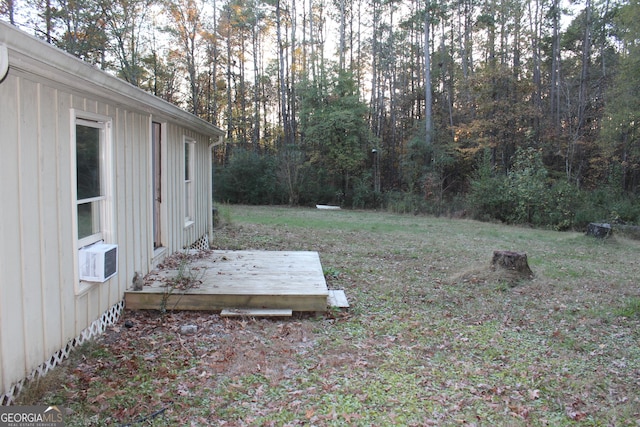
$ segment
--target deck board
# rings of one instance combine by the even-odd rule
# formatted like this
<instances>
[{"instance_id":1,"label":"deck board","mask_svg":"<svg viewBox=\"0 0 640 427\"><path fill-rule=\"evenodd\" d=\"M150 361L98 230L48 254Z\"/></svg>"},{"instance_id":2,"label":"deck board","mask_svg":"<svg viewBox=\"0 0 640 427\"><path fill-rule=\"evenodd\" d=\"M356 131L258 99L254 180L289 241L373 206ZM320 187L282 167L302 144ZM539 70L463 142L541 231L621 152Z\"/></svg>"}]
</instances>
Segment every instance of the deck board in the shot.
<instances>
[{"instance_id":1,"label":"deck board","mask_svg":"<svg viewBox=\"0 0 640 427\"><path fill-rule=\"evenodd\" d=\"M349 304L345 294L344 290L329 290L328 301L328 306L334 308L345 309L349 309Z\"/></svg>"},{"instance_id":2,"label":"deck board","mask_svg":"<svg viewBox=\"0 0 640 427\"><path fill-rule=\"evenodd\" d=\"M149 274L145 280L148 284L140 292L129 291L125 293L126 307L133 309L160 309L164 304L166 309L191 310L220 310L231 307L236 309L249 308L288 309L295 311L324 311L327 307L328 291L318 253L310 251L225 251L217 250L211 252L209 256L191 261L184 273L202 282L196 287L184 290L166 288L167 280L178 275L178 268L155 270Z\"/></svg>"},{"instance_id":3,"label":"deck board","mask_svg":"<svg viewBox=\"0 0 640 427\"><path fill-rule=\"evenodd\" d=\"M221 317L292 317L292 309L225 309L220 312Z\"/></svg>"}]
</instances>

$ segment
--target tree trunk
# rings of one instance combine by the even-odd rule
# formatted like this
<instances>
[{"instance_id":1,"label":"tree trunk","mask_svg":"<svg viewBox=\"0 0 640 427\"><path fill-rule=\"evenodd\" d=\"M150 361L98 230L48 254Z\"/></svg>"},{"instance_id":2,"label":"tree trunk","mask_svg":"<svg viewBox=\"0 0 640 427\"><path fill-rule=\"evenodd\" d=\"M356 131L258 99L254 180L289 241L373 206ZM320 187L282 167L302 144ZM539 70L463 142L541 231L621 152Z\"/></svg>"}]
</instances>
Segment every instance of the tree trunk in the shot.
<instances>
[{"instance_id":1,"label":"tree trunk","mask_svg":"<svg viewBox=\"0 0 640 427\"><path fill-rule=\"evenodd\" d=\"M566 159L566 165L567 179L571 181L574 177L577 183L579 180L579 174L573 172L576 153L578 150L580 139L582 138L586 120L586 113L588 101L588 91L591 45L591 0L587 0L585 8L585 26L582 50L582 59L577 111L577 121L575 130L571 138L567 152Z\"/></svg>"},{"instance_id":2,"label":"tree trunk","mask_svg":"<svg viewBox=\"0 0 640 427\"><path fill-rule=\"evenodd\" d=\"M553 0L552 12L553 18L552 54L551 73L550 100L551 106L550 110L553 123L553 127L556 132L560 130L560 92L559 88L560 58L560 36L559 30L560 12L559 0Z\"/></svg>"},{"instance_id":3,"label":"tree trunk","mask_svg":"<svg viewBox=\"0 0 640 427\"><path fill-rule=\"evenodd\" d=\"M253 126L251 139L254 150L258 149L261 136L260 124L260 75L261 67L259 67L259 55L262 50L259 42L260 30L258 23L259 18L256 18L256 24L252 31L253 58L254 72L253 104Z\"/></svg>"},{"instance_id":4,"label":"tree trunk","mask_svg":"<svg viewBox=\"0 0 640 427\"><path fill-rule=\"evenodd\" d=\"M226 89L227 111L227 137L228 141L232 141L233 137L233 115L232 92L232 73L231 69L232 61L232 51L231 47L232 33L232 28L230 24L231 20L231 8L227 8L227 35L226 33L227 41L227 60L226 75L227 85Z\"/></svg>"},{"instance_id":5,"label":"tree trunk","mask_svg":"<svg viewBox=\"0 0 640 427\"><path fill-rule=\"evenodd\" d=\"M346 31L346 16L345 0L340 0L340 18L339 41L339 70L344 71L345 69L345 55Z\"/></svg>"},{"instance_id":6,"label":"tree trunk","mask_svg":"<svg viewBox=\"0 0 640 427\"><path fill-rule=\"evenodd\" d=\"M430 146L432 142L432 133L433 129L432 118L432 104L431 81L430 38L431 12L429 1L427 4L425 12L424 31L424 68L425 90L425 141L427 146Z\"/></svg>"}]
</instances>

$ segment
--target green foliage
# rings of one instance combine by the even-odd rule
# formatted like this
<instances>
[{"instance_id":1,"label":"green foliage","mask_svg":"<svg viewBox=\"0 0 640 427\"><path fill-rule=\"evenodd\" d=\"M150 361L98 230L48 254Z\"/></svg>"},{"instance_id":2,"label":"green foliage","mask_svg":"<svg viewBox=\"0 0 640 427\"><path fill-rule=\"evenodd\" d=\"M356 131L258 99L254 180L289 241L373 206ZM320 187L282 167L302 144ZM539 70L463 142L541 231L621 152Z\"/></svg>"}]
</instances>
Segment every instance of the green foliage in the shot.
<instances>
[{"instance_id":1,"label":"green foliage","mask_svg":"<svg viewBox=\"0 0 640 427\"><path fill-rule=\"evenodd\" d=\"M353 179L353 189L350 195L351 202L353 208L358 208L362 209L369 208L376 208L382 203L382 195L380 192L376 192L373 187L373 179L371 173L364 173L363 175Z\"/></svg>"},{"instance_id":2,"label":"green foliage","mask_svg":"<svg viewBox=\"0 0 640 427\"><path fill-rule=\"evenodd\" d=\"M59 32L53 40L57 47L91 64L99 64L104 61L104 50L108 40L107 35L100 24L104 17L100 3L84 0L77 1L62 1L58 7L53 9L51 15L52 26Z\"/></svg>"},{"instance_id":3,"label":"green foliage","mask_svg":"<svg viewBox=\"0 0 640 427\"><path fill-rule=\"evenodd\" d=\"M482 220L496 220L511 223L548 227L558 230L583 229L591 222L636 223L640 222L640 205L635 196L616 191L614 186L588 191L583 191L564 180L550 182L539 151L530 148L517 151L513 165L506 176L495 172L491 164L488 150L484 155L470 184L470 190L467 197L467 208L473 217Z\"/></svg>"},{"instance_id":4,"label":"green foliage","mask_svg":"<svg viewBox=\"0 0 640 427\"><path fill-rule=\"evenodd\" d=\"M278 157L277 177L280 184L285 190L288 196L288 201L290 205L294 205L298 204L302 190L301 188L306 177L307 168L305 164L305 156L303 151L297 145L287 145L280 150Z\"/></svg>"},{"instance_id":5,"label":"green foliage","mask_svg":"<svg viewBox=\"0 0 640 427\"><path fill-rule=\"evenodd\" d=\"M563 231L571 229L575 226L575 210L581 201L581 194L574 185L563 180L555 183L548 192L543 203L545 203L543 211L544 215L538 218L540 225L547 225L559 231Z\"/></svg>"},{"instance_id":6,"label":"green foliage","mask_svg":"<svg viewBox=\"0 0 640 427\"><path fill-rule=\"evenodd\" d=\"M632 224L640 224L640 204L636 195L622 193L614 190L610 187L604 187L588 192L583 192L576 196L577 200L575 211L574 228L579 229L584 229L591 222L625 223Z\"/></svg>"},{"instance_id":7,"label":"green foliage","mask_svg":"<svg viewBox=\"0 0 640 427\"><path fill-rule=\"evenodd\" d=\"M496 172L492 166L488 150L484 154L483 158L479 165L474 178L471 182L471 189L467 199L469 210L475 218L486 220L497 220L506 222L550 227L560 230L567 230L575 225L575 209L580 203L580 194L575 187L565 181L549 182L547 171L542 161L541 152L532 148L517 150L511 169L506 176Z\"/></svg>"},{"instance_id":8,"label":"green foliage","mask_svg":"<svg viewBox=\"0 0 640 427\"><path fill-rule=\"evenodd\" d=\"M517 149L513 164L507 176L507 196L513 207L513 210L508 218L509 222L518 223L543 223L545 214L544 210L545 200L547 196L547 171L543 165L541 153L533 148Z\"/></svg>"},{"instance_id":9,"label":"green foliage","mask_svg":"<svg viewBox=\"0 0 640 427\"><path fill-rule=\"evenodd\" d=\"M314 87L307 87L303 93L300 122L301 132L304 136L304 144L311 163L314 167L326 170L329 182L333 182L335 187L341 187L345 194L349 191L351 178L360 174L364 165L365 158L373 139L366 120L367 108L365 104L360 101L358 90L354 78L350 73L340 72L334 78L330 85L330 93L326 94Z\"/></svg>"},{"instance_id":10,"label":"green foliage","mask_svg":"<svg viewBox=\"0 0 640 427\"><path fill-rule=\"evenodd\" d=\"M306 162L303 167L305 174L305 178L300 187L300 197L297 204L304 205L327 204L334 203L341 204L344 194L339 188L334 185L328 172L325 168L319 167L316 168L312 163Z\"/></svg>"},{"instance_id":11,"label":"green foliage","mask_svg":"<svg viewBox=\"0 0 640 427\"><path fill-rule=\"evenodd\" d=\"M486 220L496 219L502 221L506 221L509 216L512 209L507 190L508 187L506 177L501 174L496 172L491 163L489 151L486 149L474 177L470 183L470 191L467 198L468 208L472 216L477 219Z\"/></svg>"},{"instance_id":12,"label":"green foliage","mask_svg":"<svg viewBox=\"0 0 640 427\"><path fill-rule=\"evenodd\" d=\"M265 204L282 203L284 199L284 193L278 182L276 175L276 157L266 154L261 155L253 151L237 148L233 152L226 167L216 170L214 185L214 195L216 200L233 203L252 204Z\"/></svg>"},{"instance_id":13,"label":"green foliage","mask_svg":"<svg viewBox=\"0 0 640 427\"><path fill-rule=\"evenodd\" d=\"M410 192L391 191L384 194L384 204L387 210L394 213L411 213L415 214L427 212L427 204L424 198L420 195Z\"/></svg>"},{"instance_id":14,"label":"green foliage","mask_svg":"<svg viewBox=\"0 0 640 427\"><path fill-rule=\"evenodd\" d=\"M407 147L407 151L402 160L403 179L407 186L410 192L420 192L420 182L424 181L425 177L429 170L433 157L433 145L427 145L423 131L410 140Z\"/></svg>"},{"instance_id":15,"label":"green foliage","mask_svg":"<svg viewBox=\"0 0 640 427\"><path fill-rule=\"evenodd\" d=\"M81 58L171 102L187 107L199 116L226 129L229 138L280 152L298 144L302 161L288 164L290 175L267 180L250 196L225 186L228 199L255 203L284 201L294 205L329 197L346 205L369 206L376 198L365 185L368 153L374 145L385 153L382 162L382 188L427 194L435 188L436 211L472 177L468 168L439 161L435 151L446 145L435 136L431 147L412 137L426 113L424 86L431 86L434 133L446 132L458 150L472 152L488 147L494 150L493 162L504 175L510 170L517 145L534 144L555 159L545 165L552 176L569 173L576 182L603 185L599 180L614 172L614 166L623 170L616 185L631 193L640 189L640 23L639 1L588 3L572 11L547 1L530 10L521 2L467 2L456 12L461 20L451 19L449 5L430 4L431 23L441 25L442 34L457 34L456 39L440 36L429 52L432 62L430 82L424 82L422 39L426 8L401 8L393 14L394 2L380 2L356 15L348 6L340 25L352 25L355 31L346 31L346 50L325 56L314 45L325 38L323 20L336 20L339 16L324 7L296 8L277 2L225 1L210 9L202 1L148 2L143 0L63 1L52 2L0 1L0 14L21 15L29 31ZM518 172L515 192L521 197L513 207L493 198L486 209L508 221L544 223L546 212L533 197L537 188L523 188L528 178ZM372 23L370 43L356 43L367 24ZM363 75L363 57L370 55L370 79ZM321 181L315 181L314 170L321 170ZM292 37L305 27L305 37ZM339 59L341 70L329 68ZM373 141L370 128L381 141ZM556 17L562 25L554 31ZM150 20L150 11L161 15ZM160 30L166 37L155 38Z\"/></svg>"}]
</instances>

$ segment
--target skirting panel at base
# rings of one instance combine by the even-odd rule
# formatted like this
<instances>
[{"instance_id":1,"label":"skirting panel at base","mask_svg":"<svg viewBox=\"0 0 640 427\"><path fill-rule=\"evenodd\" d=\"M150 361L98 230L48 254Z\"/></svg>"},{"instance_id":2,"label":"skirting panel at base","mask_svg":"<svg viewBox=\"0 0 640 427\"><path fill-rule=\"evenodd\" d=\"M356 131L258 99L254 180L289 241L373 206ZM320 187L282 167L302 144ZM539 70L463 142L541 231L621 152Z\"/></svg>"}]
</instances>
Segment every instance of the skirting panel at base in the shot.
<instances>
[{"instance_id":1,"label":"skirting panel at base","mask_svg":"<svg viewBox=\"0 0 640 427\"><path fill-rule=\"evenodd\" d=\"M73 349L96 337L104 332L108 326L115 324L119 319L124 308L124 301L120 301L104 312L102 316L94 321L76 337L72 339L62 348L41 364L26 377L11 386L9 390L4 395L0 396L0 405L5 406L11 405L26 385L34 380L43 377L50 371L68 357Z\"/></svg>"}]
</instances>

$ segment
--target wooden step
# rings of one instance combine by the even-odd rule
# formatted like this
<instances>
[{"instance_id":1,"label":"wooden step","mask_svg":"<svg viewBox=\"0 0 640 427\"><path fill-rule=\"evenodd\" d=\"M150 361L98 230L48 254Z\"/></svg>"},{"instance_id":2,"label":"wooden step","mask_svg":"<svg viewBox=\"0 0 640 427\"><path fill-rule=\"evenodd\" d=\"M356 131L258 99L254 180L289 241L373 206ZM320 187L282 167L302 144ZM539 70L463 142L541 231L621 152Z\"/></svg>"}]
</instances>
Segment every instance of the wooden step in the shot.
<instances>
[{"instance_id":1,"label":"wooden step","mask_svg":"<svg viewBox=\"0 0 640 427\"><path fill-rule=\"evenodd\" d=\"M232 309L225 309L221 311L220 316L223 317L292 317L292 309L284 309L246 308L241 309L239 308L234 308Z\"/></svg>"},{"instance_id":2,"label":"wooden step","mask_svg":"<svg viewBox=\"0 0 640 427\"><path fill-rule=\"evenodd\" d=\"M344 290L328 290L328 294L327 301L329 307L334 308L347 309L349 308L349 304L345 294Z\"/></svg>"}]
</instances>

